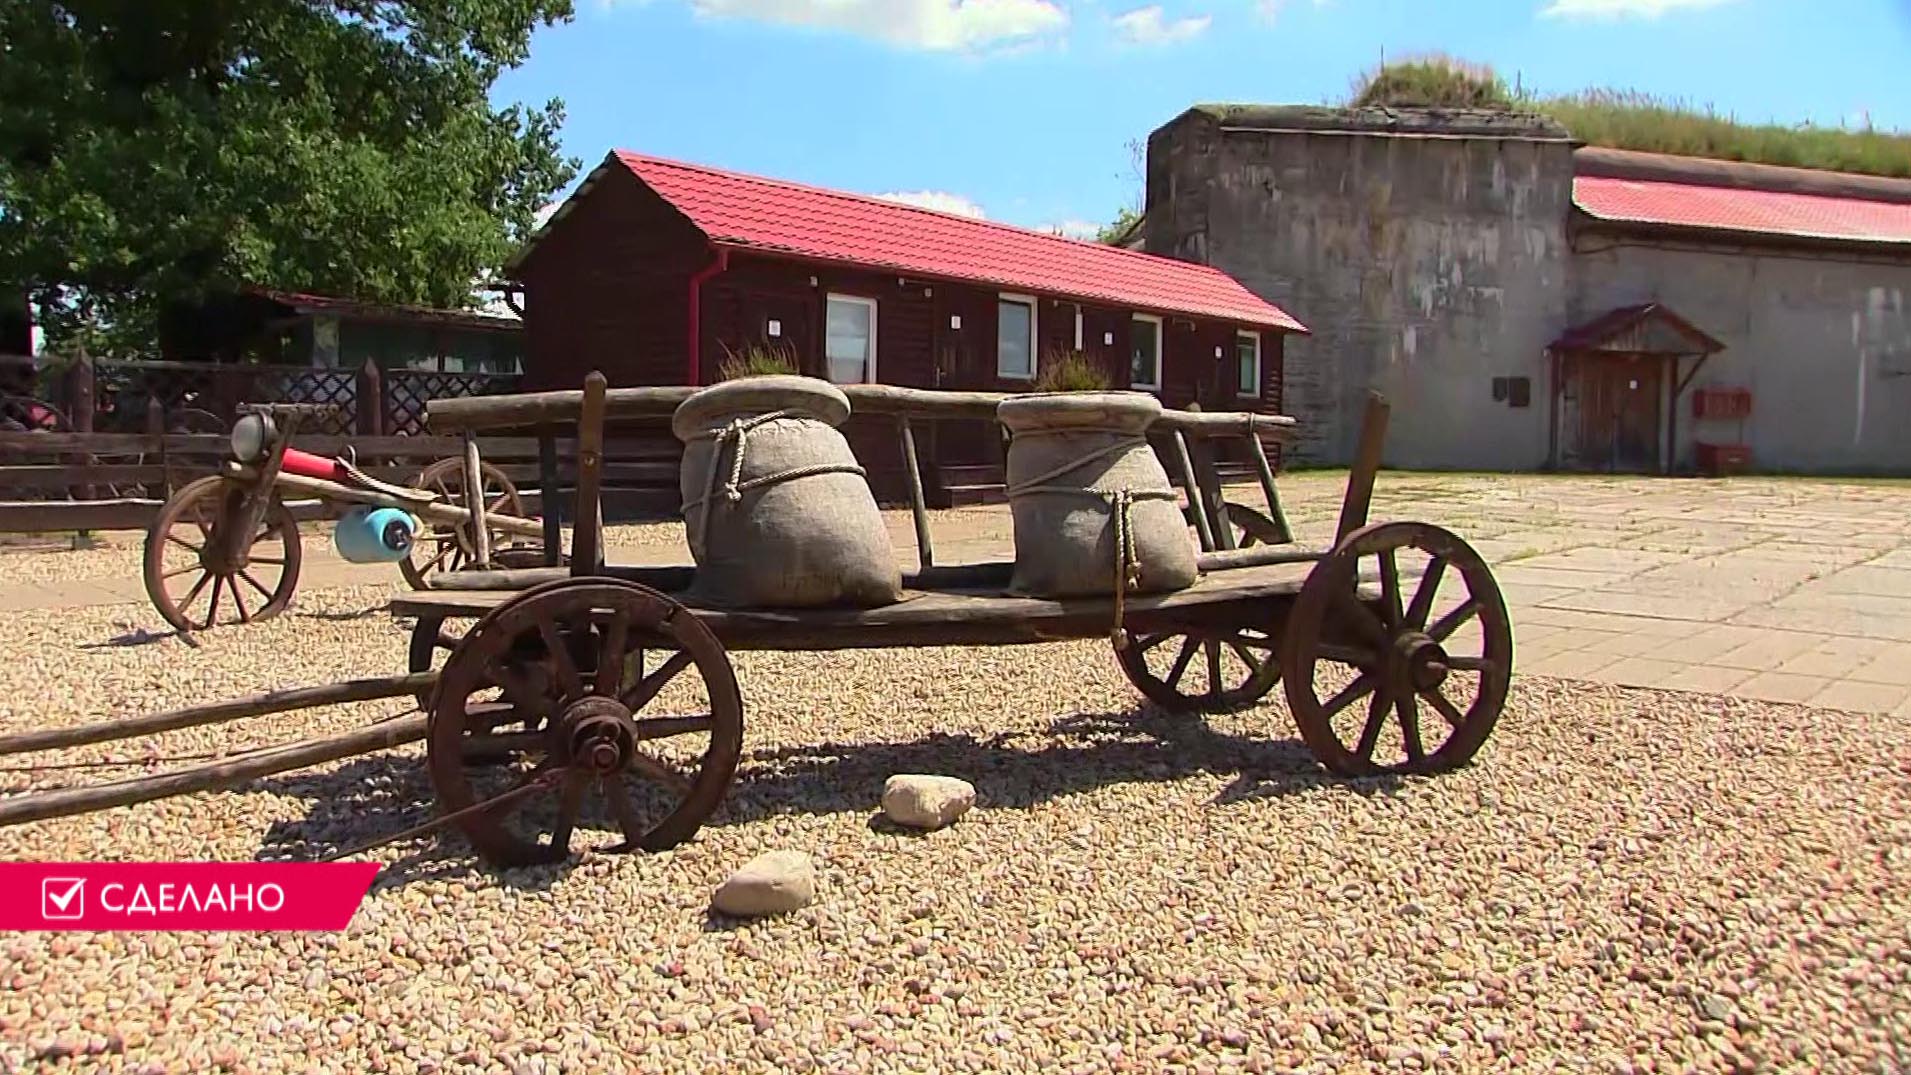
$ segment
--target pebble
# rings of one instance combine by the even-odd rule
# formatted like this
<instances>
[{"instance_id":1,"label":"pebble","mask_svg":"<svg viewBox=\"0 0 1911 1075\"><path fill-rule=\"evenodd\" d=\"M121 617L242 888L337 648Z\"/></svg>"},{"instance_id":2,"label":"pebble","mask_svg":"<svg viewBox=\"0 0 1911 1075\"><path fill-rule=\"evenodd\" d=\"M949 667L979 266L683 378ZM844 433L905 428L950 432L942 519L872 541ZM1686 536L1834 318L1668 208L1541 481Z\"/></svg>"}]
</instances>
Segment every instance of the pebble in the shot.
<instances>
[{"instance_id":1,"label":"pebble","mask_svg":"<svg viewBox=\"0 0 1911 1075\"><path fill-rule=\"evenodd\" d=\"M732 874L717 890L712 900L713 909L724 914L743 918L784 914L807 906L815 899L815 873L811 857L805 851L777 850L759 855Z\"/></svg>"},{"instance_id":2,"label":"pebble","mask_svg":"<svg viewBox=\"0 0 1911 1075\"><path fill-rule=\"evenodd\" d=\"M689 844L653 856L581 852L563 867L500 872L478 866L457 834L399 844L373 856L389 866L349 930L339 934L19 934L0 939L0 1070L212 1071L235 1051L242 1071L714 1071L1336 1071L1821 1071L1890 1070L1911 1031L1911 932L1904 718L1522 677L1476 764L1455 774L1383 784L1329 780L1306 757L1280 695L1239 714L1169 718L1139 704L1102 640L1023 647L732 655L747 700L744 757L731 799ZM10 614L0 645L0 734L165 709L274 688L388 673L404 667L406 630L370 609L402 587L307 589L279 620L207 634L195 651L170 638L111 645L157 620L137 605ZM431 816L422 747L405 747L223 792L0 830L2 860L299 858ZM871 829L870 792L896 773L962 773L987 789L991 810L953 838L903 842ZM830 897L743 929L712 928L706 900L726 869L768 852L802 848ZM232 751L359 728L403 704L370 703L169 733L146 756ZM1505 478L1450 480L1474 492L1427 508L1383 478L1375 518L1445 517L1468 539L1498 490ZM1282 489L1303 541L1332 536L1340 483L1301 473ZM86 575L137 575L137 541L82 553ZM659 540L682 548L680 528L611 527L611 549ZM0 793L121 774L5 773ZM580 843L614 844L607 819L585 814ZM110 758L128 746L102 743L47 760ZM79 1051L57 1062L34 1057L55 1041Z\"/></svg>"},{"instance_id":3,"label":"pebble","mask_svg":"<svg viewBox=\"0 0 1911 1075\"><path fill-rule=\"evenodd\" d=\"M971 783L954 777L922 774L900 774L889 777L884 786L881 798L881 808L885 816L902 826L924 830L936 830L952 824L972 808L976 799L976 789Z\"/></svg>"}]
</instances>

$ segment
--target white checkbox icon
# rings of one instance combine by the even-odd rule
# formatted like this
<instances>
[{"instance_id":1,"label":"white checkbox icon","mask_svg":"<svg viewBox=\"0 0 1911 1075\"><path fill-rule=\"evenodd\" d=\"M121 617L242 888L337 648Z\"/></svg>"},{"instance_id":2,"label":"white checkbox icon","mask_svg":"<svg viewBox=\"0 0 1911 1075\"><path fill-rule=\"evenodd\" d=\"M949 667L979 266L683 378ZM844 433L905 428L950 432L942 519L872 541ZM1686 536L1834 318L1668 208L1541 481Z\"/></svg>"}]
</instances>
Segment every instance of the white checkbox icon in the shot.
<instances>
[{"instance_id":1,"label":"white checkbox icon","mask_svg":"<svg viewBox=\"0 0 1911 1075\"><path fill-rule=\"evenodd\" d=\"M82 918L84 906L83 893L85 880L81 878L55 878L50 877L42 879L42 917L49 920L78 920Z\"/></svg>"}]
</instances>

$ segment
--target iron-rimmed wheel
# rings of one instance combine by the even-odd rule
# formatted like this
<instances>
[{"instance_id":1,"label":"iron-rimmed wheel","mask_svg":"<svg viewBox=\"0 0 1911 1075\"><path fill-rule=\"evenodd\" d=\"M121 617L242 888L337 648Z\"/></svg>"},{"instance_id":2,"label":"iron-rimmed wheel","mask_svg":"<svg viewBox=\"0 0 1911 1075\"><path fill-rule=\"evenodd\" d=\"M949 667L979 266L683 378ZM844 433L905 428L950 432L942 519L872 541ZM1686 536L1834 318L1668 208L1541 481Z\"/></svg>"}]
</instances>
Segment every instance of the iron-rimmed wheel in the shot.
<instances>
[{"instance_id":1,"label":"iron-rimmed wheel","mask_svg":"<svg viewBox=\"0 0 1911 1075\"><path fill-rule=\"evenodd\" d=\"M1288 617L1280 652L1286 695L1304 741L1323 765L1337 774L1352 776L1445 772L1468 763L1490 735L1507 698L1513 659L1510 622L1501 594L1484 559L1457 535L1428 523L1392 522L1369 525L1345 537L1308 575ZM1358 589L1362 561L1372 561L1380 592L1378 601L1361 598Z\"/></svg>"},{"instance_id":2,"label":"iron-rimmed wheel","mask_svg":"<svg viewBox=\"0 0 1911 1075\"><path fill-rule=\"evenodd\" d=\"M288 607L297 584L303 549L296 522L290 511L275 494L257 530L237 543L228 540L227 528L240 523L245 488L223 477L214 474L188 483L166 502L148 530L144 543L143 572L146 591L155 608L172 627L189 634L225 623L245 623L271 618Z\"/></svg>"},{"instance_id":3,"label":"iron-rimmed wheel","mask_svg":"<svg viewBox=\"0 0 1911 1075\"><path fill-rule=\"evenodd\" d=\"M1213 714L1236 711L1256 704L1279 682L1280 672L1274 639L1267 632L1254 628L1222 629L1193 633L1170 631L1139 633L1115 653L1126 676L1147 699L1168 712Z\"/></svg>"},{"instance_id":4,"label":"iron-rimmed wheel","mask_svg":"<svg viewBox=\"0 0 1911 1075\"><path fill-rule=\"evenodd\" d=\"M663 850L689 839L720 803L739 765L743 703L727 654L713 634L688 609L661 593L634 583L597 579L565 579L534 587L487 613L460 641L443 668L431 704L428 764L439 807L447 813L465 810L535 782L545 787L462 817L457 824L487 863L507 867L563 861L579 828L603 825L621 837L605 850ZM475 767L472 762L499 760L506 765Z\"/></svg>"},{"instance_id":5,"label":"iron-rimmed wheel","mask_svg":"<svg viewBox=\"0 0 1911 1075\"><path fill-rule=\"evenodd\" d=\"M430 580L435 574L485 566L476 563L476 545L468 525L432 522L418 535L406 558L399 562L401 573L412 589L428 589ZM425 467L412 486L438 495L443 503L463 508L465 477L462 459L442 459ZM524 516L520 492L501 469L489 462L480 462L486 515ZM500 560L506 553L511 534L487 526L494 560ZM508 552L518 552L517 546L508 546Z\"/></svg>"}]
</instances>

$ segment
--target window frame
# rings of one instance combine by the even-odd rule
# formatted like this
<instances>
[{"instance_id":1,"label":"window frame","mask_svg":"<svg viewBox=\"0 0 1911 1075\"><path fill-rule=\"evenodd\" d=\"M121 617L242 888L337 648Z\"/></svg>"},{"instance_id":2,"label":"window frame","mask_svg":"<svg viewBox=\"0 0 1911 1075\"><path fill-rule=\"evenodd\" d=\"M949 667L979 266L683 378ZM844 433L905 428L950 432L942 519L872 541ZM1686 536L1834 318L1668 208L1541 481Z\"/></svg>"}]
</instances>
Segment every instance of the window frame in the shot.
<instances>
[{"instance_id":1,"label":"window frame","mask_svg":"<svg viewBox=\"0 0 1911 1075\"><path fill-rule=\"evenodd\" d=\"M1084 313L1081 304L1077 303L1074 308L1074 349L1078 352L1084 352Z\"/></svg>"},{"instance_id":2,"label":"window frame","mask_svg":"<svg viewBox=\"0 0 1911 1075\"><path fill-rule=\"evenodd\" d=\"M1032 381L1038 376L1039 359L1038 344L1039 338L1039 301L1032 295L1009 293L997 293L997 307L996 376L999 380ZM1026 373L1004 371L1002 363L1000 315L1002 304L1013 304L1025 306L1029 312L1029 336L1028 343L1029 367Z\"/></svg>"},{"instance_id":3,"label":"window frame","mask_svg":"<svg viewBox=\"0 0 1911 1075\"><path fill-rule=\"evenodd\" d=\"M1131 332L1129 373L1131 378L1130 388L1160 392L1164 378L1165 354L1165 323L1162 316L1134 311L1131 315L1130 334ZM1154 379L1152 383L1133 380L1132 351L1134 326L1141 323L1152 324L1156 344L1154 357L1155 361Z\"/></svg>"},{"instance_id":4,"label":"window frame","mask_svg":"<svg viewBox=\"0 0 1911 1075\"><path fill-rule=\"evenodd\" d=\"M1236 330L1236 375L1237 379L1236 394L1238 398L1262 398L1264 387L1263 337L1259 331ZM1243 390L1239 382L1240 342L1250 339L1253 344L1254 386L1251 391Z\"/></svg>"},{"instance_id":5,"label":"window frame","mask_svg":"<svg viewBox=\"0 0 1911 1075\"><path fill-rule=\"evenodd\" d=\"M824 380L834 384L879 384L877 377L879 303L874 297L836 292L826 292L823 315L822 361ZM865 379L857 382L838 382L834 380L828 342L829 336L828 320L830 303L838 301L866 307L869 312L869 329L868 350L865 366Z\"/></svg>"}]
</instances>

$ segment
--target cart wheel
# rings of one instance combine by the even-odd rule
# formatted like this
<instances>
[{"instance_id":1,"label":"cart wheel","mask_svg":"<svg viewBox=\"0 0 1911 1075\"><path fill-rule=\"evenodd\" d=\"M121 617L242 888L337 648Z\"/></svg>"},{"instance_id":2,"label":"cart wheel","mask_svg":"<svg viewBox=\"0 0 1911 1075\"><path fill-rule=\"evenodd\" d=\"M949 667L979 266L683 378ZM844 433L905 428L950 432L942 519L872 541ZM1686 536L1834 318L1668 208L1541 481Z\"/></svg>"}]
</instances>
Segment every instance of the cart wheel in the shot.
<instances>
[{"instance_id":1,"label":"cart wheel","mask_svg":"<svg viewBox=\"0 0 1911 1075\"><path fill-rule=\"evenodd\" d=\"M421 533L407 557L398 564L405 579L414 589L426 589L432 576L439 573L483 566L475 563L476 546L466 528L448 523L433 522ZM414 487L436 493L449 503L462 506L464 499L464 463L457 459L444 459L428 465L414 481ZM480 462L487 515L497 513L522 517L523 510L519 491L502 470L490 463ZM511 537L508 533L488 528L493 550L501 549Z\"/></svg>"},{"instance_id":2,"label":"cart wheel","mask_svg":"<svg viewBox=\"0 0 1911 1075\"><path fill-rule=\"evenodd\" d=\"M462 634L445 626L445 616L420 616L411 630L408 651L408 672L415 673L431 671L439 664L441 658L454 651L463 638ZM424 691L417 696L420 707L430 710L430 691Z\"/></svg>"},{"instance_id":3,"label":"cart wheel","mask_svg":"<svg viewBox=\"0 0 1911 1075\"><path fill-rule=\"evenodd\" d=\"M268 619L286 609L296 588L303 550L296 521L276 494L257 533L250 535L237 557L224 553L224 529L237 523L245 495L244 488L216 474L192 481L167 501L147 532L144 547L144 583L150 599L167 622L180 631L195 632L225 623L242 623Z\"/></svg>"},{"instance_id":4,"label":"cart wheel","mask_svg":"<svg viewBox=\"0 0 1911 1075\"><path fill-rule=\"evenodd\" d=\"M1248 628L1195 634L1164 632L1138 635L1116 653L1125 674L1147 699L1171 713L1221 713L1247 708L1259 702L1279 682L1280 672L1273 639L1264 631Z\"/></svg>"},{"instance_id":5,"label":"cart wheel","mask_svg":"<svg viewBox=\"0 0 1911 1075\"><path fill-rule=\"evenodd\" d=\"M1271 518L1259 511L1246 505L1234 502L1224 502L1224 524L1233 530L1234 548L1247 548L1257 544L1270 545L1285 544L1287 540L1282 535L1279 527ZM1193 507L1184 507L1183 513L1189 527L1195 528Z\"/></svg>"},{"instance_id":6,"label":"cart wheel","mask_svg":"<svg viewBox=\"0 0 1911 1075\"><path fill-rule=\"evenodd\" d=\"M605 850L663 850L690 838L721 801L739 763L742 732L742 701L728 657L714 635L688 609L654 590L626 581L565 579L534 587L488 613L470 630L446 663L432 701L428 764L439 805L444 812L462 811L542 779L548 786L462 817L457 823L486 862L504 867L563 861L568 856L574 832L580 827L613 829L620 837ZM503 758L511 765L475 769L473 762Z\"/></svg>"},{"instance_id":7,"label":"cart wheel","mask_svg":"<svg viewBox=\"0 0 1911 1075\"><path fill-rule=\"evenodd\" d=\"M1304 741L1328 770L1347 776L1444 772L1466 764L1489 737L1504 705L1512 667L1512 634L1503 598L1484 560L1456 534L1425 523L1390 522L1371 525L1351 533L1311 570L1290 612L1280 651L1286 695ZM1379 600L1356 596L1359 565L1369 557L1378 561ZM1385 734L1389 722L1399 726L1396 735Z\"/></svg>"}]
</instances>

